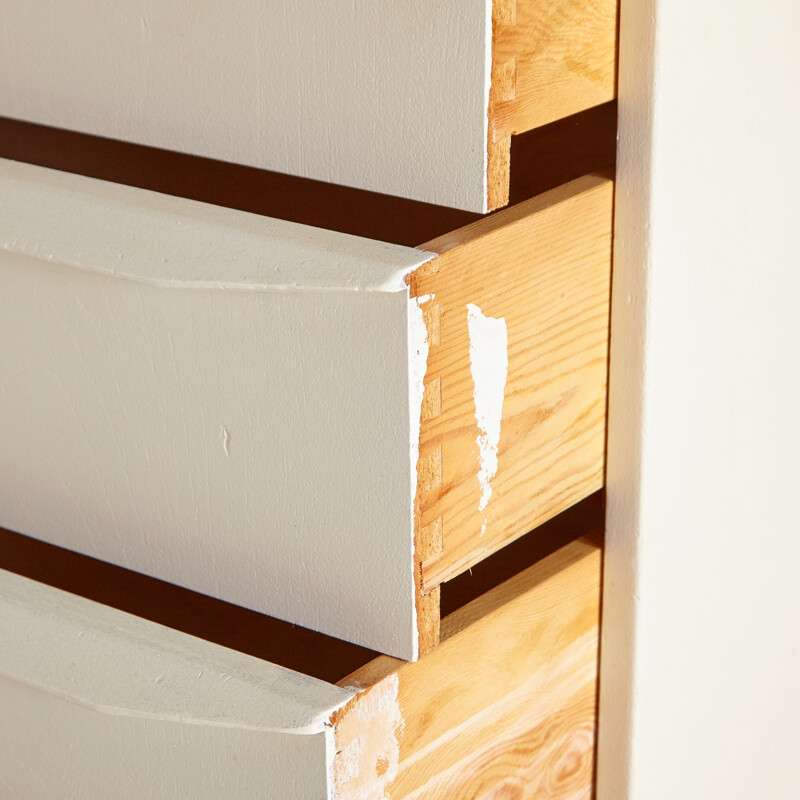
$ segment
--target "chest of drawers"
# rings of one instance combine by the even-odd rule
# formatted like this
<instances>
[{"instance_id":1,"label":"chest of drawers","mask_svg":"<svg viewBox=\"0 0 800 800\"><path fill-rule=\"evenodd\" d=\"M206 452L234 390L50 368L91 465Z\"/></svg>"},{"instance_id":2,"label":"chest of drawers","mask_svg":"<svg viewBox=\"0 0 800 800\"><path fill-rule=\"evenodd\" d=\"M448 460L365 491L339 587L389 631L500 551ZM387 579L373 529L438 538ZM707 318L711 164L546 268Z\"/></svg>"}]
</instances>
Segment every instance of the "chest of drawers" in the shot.
<instances>
[{"instance_id":1,"label":"chest of drawers","mask_svg":"<svg viewBox=\"0 0 800 800\"><path fill-rule=\"evenodd\" d=\"M0 166L0 368L0 526L384 653L334 681L271 658L255 658L9 573L2 575L0 685L9 723L3 727L9 788L19 797L209 796L296 798L589 797L592 787L600 564L597 538L576 540L453 609L441 592L519 542L603 486L613 187L611 173L587 175L534 196L514 190L511 174L556 151L531 145L515 166L510 138L609 101L614 97L616 6L606 0L388 4L124 3L112 13L95 0L73 7L39 0L8 4L0 37L9 67L0 78L0 115L149 146L142 163L199 156L237 163L273 198L271 217L207 204L7 159Z\"/></svg>"}]
</instances>

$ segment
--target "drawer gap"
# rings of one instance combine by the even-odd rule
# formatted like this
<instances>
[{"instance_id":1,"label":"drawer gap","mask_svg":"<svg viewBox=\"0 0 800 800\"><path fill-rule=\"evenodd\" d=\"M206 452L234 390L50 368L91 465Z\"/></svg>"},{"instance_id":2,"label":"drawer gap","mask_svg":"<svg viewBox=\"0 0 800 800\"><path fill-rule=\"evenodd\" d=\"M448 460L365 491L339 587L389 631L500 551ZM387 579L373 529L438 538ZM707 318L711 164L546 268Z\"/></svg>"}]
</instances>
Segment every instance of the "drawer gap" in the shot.
<instances>
[{"instance_id":1,"label":"drawer gap","mask_svg":"<svg viewBox=\"0 0 800 800\"><path fill-rule=\"evenodd\" d=\"M13 532L0 528L0 568L197 637L331 683L380 655L372 650L139 573Z\"/></svg>"},{"instance_id":2,"label":"drawer gap","mask_svg":"<svg viewBox=\"0 0 800 800\"><path fill-rule=\"evenodd\" d=\"M481 596L580 537L590 535L602 539L604 528L604 489L588 497L527 534L515 540L471 568L441 585L440 606L442 620L459 609Z\"/></svg>"},{"instance_id":3,"label":"drawer gap","mask_svg":"<svg viewBox=\"0 0 800 800\"><path fill-rule=\"evenodd\" d=\"M479 214L339 185L121 141L0 117L0 157L307 225L412 247L484 218ZM512 169L509 196L513 205L589 172L607 171L614 166L616 142L616 102L610 102L511 138Z\"/></svg>"},{"instance_id":4,"label":"drawer gap","mask_svg":"<svg viewBox=\"0 0 800 800\"><path fill-rule=\"evenodd\" d=\"M4 529L0 529L0 568L197 637L334 684L376 662L398 664L402 662L360 646L192 591L185 588ZM441 613L445 637L448 629L448 617L509 579L531 567L578 538L589 535L599 542L602 538L604 506L603 492L598 492L489 557L472 569L441 585Z\"/></svg>"}]
</instances>

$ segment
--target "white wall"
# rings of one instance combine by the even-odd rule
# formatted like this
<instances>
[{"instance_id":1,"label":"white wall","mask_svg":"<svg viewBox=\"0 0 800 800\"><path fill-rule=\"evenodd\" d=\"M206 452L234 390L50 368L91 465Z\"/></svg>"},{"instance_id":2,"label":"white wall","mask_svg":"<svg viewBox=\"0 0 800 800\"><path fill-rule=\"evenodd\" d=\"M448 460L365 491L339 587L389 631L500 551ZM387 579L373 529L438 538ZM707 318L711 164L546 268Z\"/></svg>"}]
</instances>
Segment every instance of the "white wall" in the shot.
<instances>
[{"instance_id":1,"label":"white wall","mask_svg":"<svg viewBox=\"0 0 800 800\"><path fill-rule=\"evenodd\" d=\"M800 797L800 520L800 205L797 199L800 138L800 6L793 0L748 3L725 0L622 0L619 170L612 345L608 484L609 488L599 762L599 800L632 800Z\"/></svg>"}]
</instances>

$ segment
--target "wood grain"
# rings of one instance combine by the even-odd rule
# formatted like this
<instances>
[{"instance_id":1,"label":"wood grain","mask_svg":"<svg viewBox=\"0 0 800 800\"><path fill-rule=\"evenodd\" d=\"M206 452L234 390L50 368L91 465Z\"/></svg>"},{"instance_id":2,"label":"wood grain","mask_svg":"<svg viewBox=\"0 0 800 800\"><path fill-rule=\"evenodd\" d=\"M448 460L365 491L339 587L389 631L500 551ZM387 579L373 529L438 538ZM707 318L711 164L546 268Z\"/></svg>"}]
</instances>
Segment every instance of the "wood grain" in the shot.
<instances>
[{"instance_id":1,"label":"wood grain","mask_svg":"<svg viewBox=\"0 0 800 800\"><path fill-rule=\"evenodd\" d=\"M541 126L612 100L616 93L616 56L617 0L493 0L492 82L489 103L488 172L488 208L503 207L508 201L509 173L515 168L510 159L511 136Z\"/></svg>"},{"instance_id":2,"label":"wood grain","mask_svg":"<svg viewBox=\"0 0 800 800\"><path fill-rule=\"evenodd\" d=\"M603 480L610 280L612 182L599 176L587 176L422 246L442 254L412 275L412 294L432 296L440 310L440 343L430 345L425 392L435 387L438 413L421 420L419 498L421 531L435 531L442 546L422 548L422 592L426 593L600 488ZM467 304L475 304L488 316L506 321L508 341L508 370L503 403L497 467L488 504L483 510L474 386L470 363L470 335L467 322ZM432 463L437 465L436 481L429 480Z\"/></svg>"},{"instance_id":3,"label":"wood grain","mask_svg":"<svg viewBox=\"0 0 800 800\"><path fill-rule=\"evenodd\" d=\"M579 539L442 620L442 645L413 664L402 664L382 656L346 680L347 686L369 686L336 715L337 786L341 800L372 797L405 800L437 797L460 800L506 797L522 800L590 797L592 788L600 585L600 550L589 541ZM354 752L354 740L368 741L367 731L381 740L361 749L361 759L344 767L340 759ZM387 731L384 720L394 719L394 726Z\"/></svg>"}]
</instances>

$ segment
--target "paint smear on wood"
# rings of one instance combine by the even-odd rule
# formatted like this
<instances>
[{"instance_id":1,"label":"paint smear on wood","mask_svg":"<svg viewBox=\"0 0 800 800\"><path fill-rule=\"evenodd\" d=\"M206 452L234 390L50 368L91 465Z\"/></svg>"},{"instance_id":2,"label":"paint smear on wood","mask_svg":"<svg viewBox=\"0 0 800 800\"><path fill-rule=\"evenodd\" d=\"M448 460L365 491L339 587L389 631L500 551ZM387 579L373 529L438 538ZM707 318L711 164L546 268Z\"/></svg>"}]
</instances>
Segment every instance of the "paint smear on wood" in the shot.
<instances>
[{"instance_id":1,"label":"paint smear on wood","mask_svg":"<svg viewBox=\"0 0 800 800\"><path fill-rule=\"evenodd\" d=\"M416 494L416 468L419 455L419 444L422 407L425 389L424 380L426 375L429 350L428 333L422 306L432 302L435 296L431 294L409 299L408 330L409 366L409 409L410 419L411 471L412 481L410 498L414 498Z\"/></svg>"},{"instance_id":2,"label":"paint smear on wood","mask_svg":"<svg viewBox=\"0 0 800 800\"><path fill-rule=\"evenodd\" d=\"M410 417L409 431L410 441L410 493L411 503L410 508L412 531L412 538L415 513L415 506L417 490L420 432L422 409L425 390L424 381L426 376L429 351L428 331L422 306L428 304L434 299L434 294L409 299L408 324L409 413ZM419 629L419 622L415 600L412 605L414 617L413 627ZM409 565L413 584L415 566L413 554ZM418 640L413 647L412 660L418 658Z\"/></svg>"},{"instance_id":3,"label":"paint smear on wood","mask_svg":"<svg viewBox=\"0 0 800 800\"><path fill-rule=\"evenodd\" d=\"M492 481L498 469L498 447L500 438L503 403L508 367L508 338L505 318L495 318L484 315L480 308L473 304L467 304L470 367L474 385L475 416L479 431L477 442L479 450L479 467L478 478L481 488L479 511L485 511L492 493ZM482 534L486 528L486 521L483 522Z\"/></svg>"},{"instance_id":4,"label":"paint smear on wood","mask_svg":"<svg viewBox=\"0 0 800 800\"><path fill-rule=\"evenodd\" d=\"M347 706L335 715L335 759L333 775L334 797L338 800L383 800L386 796L386 791L398 773L400 755L399 738L404 725L398 698L399 679L396 674L391 674L379 683L356 696Z\"/></svg>"}]
</instances>

